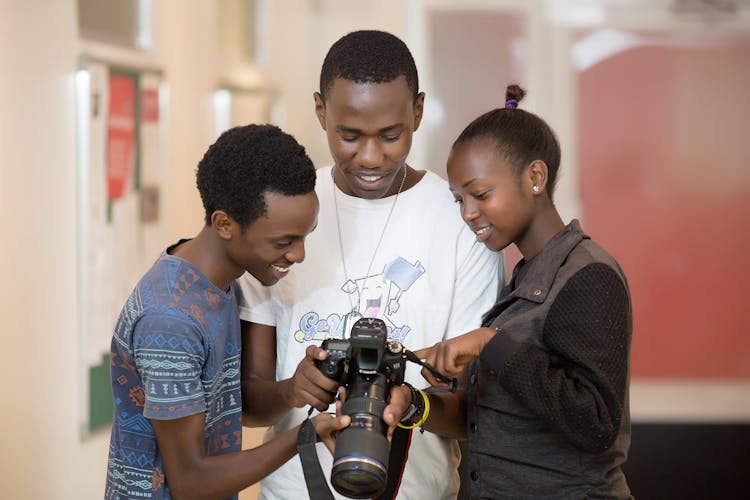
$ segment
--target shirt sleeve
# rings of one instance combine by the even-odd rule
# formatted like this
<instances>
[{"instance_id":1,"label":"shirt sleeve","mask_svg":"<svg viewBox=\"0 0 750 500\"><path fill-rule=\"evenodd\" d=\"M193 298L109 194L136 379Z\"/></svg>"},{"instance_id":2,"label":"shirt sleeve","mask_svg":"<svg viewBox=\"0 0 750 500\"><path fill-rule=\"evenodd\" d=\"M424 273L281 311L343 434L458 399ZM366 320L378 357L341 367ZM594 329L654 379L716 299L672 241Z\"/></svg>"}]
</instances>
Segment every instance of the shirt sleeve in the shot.
<instances>
[{"instance_id":1,"label":"shirt sleeve","mask_svg":"<svg viewBox=\"0 0 750 500\"><path fill-rule=\"evenodd\" d=\"M202 333L198 326L187 318L168 314L151 313L138 320L133 332L133 347L135 363L143 385L144 407L143 413L146 418L165 420L174 419L206 411L205 393L201 376L207 358L207 354Z\"/></svg>"},{"instance_id":2,"label":"shirt sleeve","mask_svg":"<svg viewBox=\"0 0 750 500\"><path fill-rule=\"evenodd\" d=\"M465 333L480 326L482 316L496 301L500 284L505 282L505 268L502 254L489 250L484 244L477 242L469 228L465 224L461 231L457 245L457 266L452 305L445 338L451 338Z\"/></svg>"},{"instance_id":3,"label":"shirt sleeve","mask_svg":"<svg viewBox=\"0 0 750 500\"><path fill-rule=\"evenodd\" d=\"M277 321L276 316L277 307L271 291L271 287L264 286L249 273L245 272L237 281L239 289L238 305L239 313L241 320L271 326L276 326Z\"/></svg>"},{"instance_id":4,"label":"shirt sleeve","mask_svg":"<svg viewBox=\"0 0 750 500\"><path fill-rule=\"evenodd\" d=\"M576 446L586 451L597 452L607 449L618 435L626 401L629 370L629 356L632 333L631 308L628 294L622 279L608 266L599 263L589 265L577 272L562 289L551 306L543 328L543 349L529 342L518 341L501 332L487 344L481 355L481 361L497 369L499 383L531 411L558 429Z\"/></svg>"}]
</instances>

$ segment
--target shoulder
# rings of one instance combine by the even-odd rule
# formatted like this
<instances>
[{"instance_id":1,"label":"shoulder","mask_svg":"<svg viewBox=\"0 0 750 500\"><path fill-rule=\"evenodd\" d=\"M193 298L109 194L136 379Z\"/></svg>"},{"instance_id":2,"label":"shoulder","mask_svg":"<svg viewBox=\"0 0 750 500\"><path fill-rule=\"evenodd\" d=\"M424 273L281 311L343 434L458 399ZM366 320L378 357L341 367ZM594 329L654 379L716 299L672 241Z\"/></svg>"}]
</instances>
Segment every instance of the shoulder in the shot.
<instances>
[{"instance_id":1,"label":"shoulder","mask_svg":"<svg viewBox=\"0 0 750 500\"><path fill-rule=\"evenodd\" d=\"M418 203L423 209L422 211L424 215L437 211L441 216L463 223L460 217L460 212L446 180L431 171L427 170L420 181L408 191L407 197L414 203Z\"/></svg>"},{"instance_id":2,"label":"shoulder","mask_svg":"<svg viewBox=\"0 0 750 500\"><path fill-rule=\"evenodd\" d=\"M561 269L556 280L557 292L550 309L550 316L573 318L577 314L577 321L598 324L615 322L625 326L631 313L630 294L627 282L624 275L613 259L597 259L590 257L575 266L568 266L568 270Z\"/></svg>"},{"instance_id":3,"label":"shoulder","mask_svg":"<svg viewBox=\"0 0 750 500\"><path fill-rule=\"evenodd\" d=\"M419 182L414 187L420 187L427 190L435 191L439 191L448 196L448 198L452 199L449 188L448 182L443 178L430 170L423 170L424 174Z\"/></svg>"},{"instance_id":4,"label":"shoulder","mask_svg":"<svg viewBox=\"0 0 750 500\"><path fill-rule=\"evenodd\" d=\"M321 167L316 169L316 182L315 189L318 196L330 192L333 183L332 176L332 165Z\"/></svg>"},{"instance_id":5,"label":"shoulder","mask_svg":"<svg viewBox=\"0 0 750 500\"><path fill-rule=\"evenodd\" d=\"M585 237L572 251L568 260L575 267L575 271L591 268L586 272L592 272L592 270L602 270L607 267L613 276L617 276L624 281L624 273L621 267L615 258L599 244L591 239Z\"/></svg>"},{"instance_id":6,"label":"shoulder","mask_svg":"<svg viewBox=\"0 0 750 500\"><path fill-rule=\"evenodd\" d=\"M201 275L193 266L181 259L170 255L164 252L144 275L139 282L137 287L145 303L154 307L166 306L182 299L188 289L196 285L200 286Z\"/></svg>"},{"instance_id":7,"label":"shoulder","mask_svg":"<svg viewBox=\"0 0 750 500\"><path fill-rule=\"evenodd\" d=\"M164 253L157 261L138 284L138 293L143 304L144 313L152 317L203 325L205 321L205 315L211 311L220 312L232 304L235 291L233 287L231 294L223 294L192 264L182 259Z\"/></svg>"}]
</instances>

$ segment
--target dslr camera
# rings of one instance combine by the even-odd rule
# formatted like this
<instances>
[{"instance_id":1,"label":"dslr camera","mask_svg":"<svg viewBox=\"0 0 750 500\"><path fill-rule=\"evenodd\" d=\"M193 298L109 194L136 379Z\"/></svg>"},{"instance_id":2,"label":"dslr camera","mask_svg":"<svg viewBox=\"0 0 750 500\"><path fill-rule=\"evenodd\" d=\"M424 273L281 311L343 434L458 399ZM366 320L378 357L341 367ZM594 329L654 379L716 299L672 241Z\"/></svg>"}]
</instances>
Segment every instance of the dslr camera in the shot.
<instances>
[{"instance_id":1,"label":"dslr camera","mask_svg":"<svg viewBox=\"0 0 750 500\"><path fill-rule=\"evenodd\" d=\"M325 339L321 346L327 353L327 359L314 362L324 374L346 388L347 396L343 406L343 414L351 416L351 424L341 432L336 441L330 482L338 492L346 496L356 498L374 498L384 491L387 483L389 447L386 435L387 427L382 419L382 413L389 400L391 386L403 384L407 359L405 349L399 341L387 339L387 329L383 320L375 318L360 318L353 326L349 340Z\"/></svg>"}]
</instances>

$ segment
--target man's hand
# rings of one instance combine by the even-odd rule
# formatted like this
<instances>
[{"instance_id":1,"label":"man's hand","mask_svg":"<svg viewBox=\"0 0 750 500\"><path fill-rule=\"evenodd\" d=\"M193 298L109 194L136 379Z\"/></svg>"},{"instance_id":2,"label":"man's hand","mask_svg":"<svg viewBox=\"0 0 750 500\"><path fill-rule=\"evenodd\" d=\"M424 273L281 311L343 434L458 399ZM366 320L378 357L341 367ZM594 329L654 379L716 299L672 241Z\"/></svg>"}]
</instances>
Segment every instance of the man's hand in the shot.
<instances>
[{"instance_id":1,"label":"man's hand","mask_svg":"<svg viewBox=\"0 0 750 500\"><path fill-rule=\"evenodd\" d=\"M333 401L338 387L338 382L327 377L314 364L315 360L325 360L327 355L326 351L318 346L310 345L306 350L306 356L299 364L292 378L285 381L284 399L290 407L301 407L310 405L322 412L326 410Z\"/></svg>"},{"instance_id":2,"label":"man's hand","mask_svg":"<svg viewBox=\"0 0 750 500\"><path fill-rule=\"evenodd\" d=\"M431 347L415 351L416 356L423 359L439 372L448 376L455 376L463 370L471 361L479 356L484 347L496 334L495 330L491 328L480 328L451 339L440 342ZM439 386L443 384L436 380L428 370L422 369L422 375L434 386Z\"/></svg>"},{"instance_id":3,"label":"man's hand","mask_svg":"<svg viewBox=\"0 0 750 500\"><path fill-rule=\"evenodd\" d=\"M338 436L339 432L350 424L350 416L342 414L344 394L344 388L340 387L338 391L340 399L336 403L336 415L335 417L327 413L322 413L317 415L311 419L315 427L317 435L333 455L335 445L335 441Z\"/></svg>"},{"instance_id":4,"label":"man's hand","mask_svg":"<svg viewBox=\"0 0 750 500\"><path fill-rule=\"evenodd\" d=\"M388 440L390 441L396 426L411 403L412 396L410 388L405 385L391 387L389 404L385 408L383 414L383 421L389 426L387 434Z\"/></svg>"}]
</instances>

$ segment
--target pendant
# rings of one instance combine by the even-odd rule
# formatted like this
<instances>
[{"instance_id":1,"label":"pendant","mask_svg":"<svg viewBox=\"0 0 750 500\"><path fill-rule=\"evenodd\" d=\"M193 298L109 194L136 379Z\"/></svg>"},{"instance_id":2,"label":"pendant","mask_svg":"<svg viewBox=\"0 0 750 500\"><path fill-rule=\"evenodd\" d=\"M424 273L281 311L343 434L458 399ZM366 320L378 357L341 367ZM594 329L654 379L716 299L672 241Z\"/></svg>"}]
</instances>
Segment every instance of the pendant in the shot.
<instances>
[{"instance_id":1,"label":"pendant","mask_svg":"<svg viewBox=\"0 0 750 500\"><path fill-rule=\"evenodd\" d=\"M351 330L356 321L363 317L358 311L353 310L345 315L344 318L342 333L345 340L351 337Z\"/></svg>"}]
</instances>

